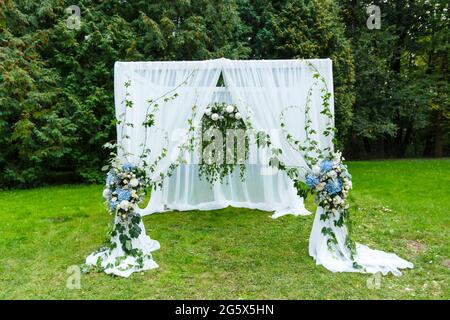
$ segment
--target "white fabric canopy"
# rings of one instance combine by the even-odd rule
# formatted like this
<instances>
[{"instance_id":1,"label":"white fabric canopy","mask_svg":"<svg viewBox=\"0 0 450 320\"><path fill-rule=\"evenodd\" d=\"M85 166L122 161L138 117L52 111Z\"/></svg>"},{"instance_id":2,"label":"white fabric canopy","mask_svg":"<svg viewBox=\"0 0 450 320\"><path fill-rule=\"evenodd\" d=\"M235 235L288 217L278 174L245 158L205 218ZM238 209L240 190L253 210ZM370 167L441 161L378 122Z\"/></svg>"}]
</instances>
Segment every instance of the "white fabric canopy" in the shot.
<instances>
[{"instance_id":1,"label":"white fabric canopy","mask_svg":"<svg viewBox=\"0 0 450 320\"><path fill-rule=\"evenodd\" d=\"M279 114L289 106L297 106L286 111L286 127L297 140L304 141L305 103L308 91L314 83L312 64L325 80L328 90L331 94L330 109L334 112L332 65L331 59L238 61L223 59L205 61L155 62L116 62L115 67L115 94L116 116L125 115L126 122L131 122L133 126L118 126L118 144L124 148L118 152L122 159L137 163L143 147L151 150L148 161L154 160L166 147L169 155L160 161L154 174L154 178L167 171L170 165L179 155L179 147L187 138L188 120L191 115L193 105L199 106L194 122L199 123L207 106L214 102L225 102L235 104L243 115L248 117L255 129L268 131L271 135L272 142L283 151L279 159L290 166L307 167L301 154L294 150L282 136ZM212 187L206 180L200 180L198 173L198 157L196 153L187 155L188 164L179 166L172 177L164 181L162 189L153 190L148 206L140 210L141 215L173 210L211 210L230 206L275 211L274 218L287 214L302 215L309 214L287 175L283 172L276 172L267 166L268 150L259 150L251 146L244 182L237 173L227 177L223 183L216 182ZM339 243L335 253L326 246L326 238L320 233L325 222L319 220L322 208L318 207L310 241L310 254L315 260L333 272L344 271L354 272L352 261L345 250L346 229L333 227ZM401 274L398 268L412 267L412 264L394 255L370 249L358 243L356 261L365 268L359 271ZM320 134L325 127L328 120L322 113L321 84L312 88L310 115L313 129L319 134L315 137L321 149L332 148L332 135L327 137ZM155 99L174 89L179 94L175 99L161 100L159 109L155 115L156 127L149 130L146 139L143 124L149 99ZM225 86L218 89L217 82L222 72ZM133 108L125 108L124 98L134 102ZM124 83L131 81L127 97Z\"/></svg>"},{"instance_id":2,"label":"white fabric canopy","mask_svg":"<svg viewBox=\"0 0 450 320\"><path fill-rule=\"evenodd\" d=\"M133 127L126 127L128 139L122 139L121 126L118 126L118 142L128 152L132 154L130 161L137 162L144 140L144 129L142 125L149 99L154 99L178 86L187 79L186 84L179 87L176 91L179 96L175 99L162 104L155 118L156 125L169 134L168 157L161 161L155 177L166 170L178 155L178 146L182 144L186 137L187 121L191 114L191 108L195 103L199 108L195 121L200 121L207 105L216 102L226 102L236 104L243 115L251 112L250 119L255 129L266 130L271 134L273 142L278 144L284 152L281 158L285 163L293 165L306 165L301 156L292 149L282 137L279 115L286 106L295 105L301 108L289 110L287 118L288 129L298 138L303 138L305 96L312 83L312 71L307 63L312 63L326 78L328 85L332 88L331 60L327 59L319 60L285 60L233 61L225 59L194 62L117 62L115 66L115 85L116 115L122 114L126 108L123 102L125 95L124 82L131 81L128 99L134 102L133 108L127 110L126 121L133 123ZM276 172L267 166L268 150L258 150L253 144L250 151L244 183L240 178L238 172L225 178L223 183L216 182L213 186L198 177L198 159L196 153L189 156L189 164L180 166L171 178L166 180L162 189L153 191L151 200L147 207L141 210L142 215L171 210L207 210L218 209L230 206L275 211L274 218L285 214L304 215L309 213L304 207L303 200L297 196L292 183L284 172ZM151 151L149 162L166 146L162 130L151 128L146 145ZM320 94L316 93L312 102L312 114L317 131L321 130ZM221 71L225 81L225 87L216 87ZM330 138L321 137L320 141L323 146L329 146L331 142Z\"/></svg>"}]
</instances>

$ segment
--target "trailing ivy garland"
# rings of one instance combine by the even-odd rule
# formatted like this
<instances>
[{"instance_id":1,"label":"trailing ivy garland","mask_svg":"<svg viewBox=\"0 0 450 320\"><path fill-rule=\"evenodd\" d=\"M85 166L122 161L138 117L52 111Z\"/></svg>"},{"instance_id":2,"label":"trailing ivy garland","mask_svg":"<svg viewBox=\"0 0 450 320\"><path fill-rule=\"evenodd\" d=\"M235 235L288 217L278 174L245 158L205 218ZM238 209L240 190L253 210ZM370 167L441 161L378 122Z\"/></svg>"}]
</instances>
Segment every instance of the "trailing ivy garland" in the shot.
<instances>
[{"instance_id":1,"label":"trailing ivy garland","mask_svg":"<svg viewBox=\"0 0 450 320\"><path fill-rule=\"evenodd\" d=\"M214 103L207 107L201 121L201 148L199 148L201 161L199 165L199 173L200 177L206 177L207 182L213 183L218 180L222 182L225 177L232 174L235 168L236 164L239 164L240 178L244 182L246 169L245 162L248 158L249 151L249 139L246 133L246 126L239 111L235 105L223 103ZM210 146L217 142L219 148L214 148L208 153ZM238 142L236 149L234 144L236 135ZM215 139L220 139L218 142Z\"/></svg>"}]
</instances>

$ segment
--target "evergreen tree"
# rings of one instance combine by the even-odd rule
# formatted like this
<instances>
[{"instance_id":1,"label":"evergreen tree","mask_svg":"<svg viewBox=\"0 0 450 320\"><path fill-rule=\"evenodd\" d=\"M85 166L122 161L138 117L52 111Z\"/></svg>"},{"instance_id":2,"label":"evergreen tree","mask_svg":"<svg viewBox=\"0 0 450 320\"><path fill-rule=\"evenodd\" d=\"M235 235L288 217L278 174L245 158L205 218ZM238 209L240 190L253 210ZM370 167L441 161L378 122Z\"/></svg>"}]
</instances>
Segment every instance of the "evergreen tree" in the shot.
<instances>
[{"instance_id":1,"label":"evergreen tree","mask_svg":"<svg viewBox=\"0 0 450 320\"><path fill-rule=\"evenodd\" d=\"M333 62L336 126L338 130L338 140L342 142L352 121L352 110L354 99L353 87L354 83L354 70L351 46L345 35L345 27L340 17L340 7L334 2L330 0L293 0L273 1L241 0L240 5L242 19L253 28L249 37L254 57L258 59L293 59L330 58Z\"/></svg>"}]
</instances>

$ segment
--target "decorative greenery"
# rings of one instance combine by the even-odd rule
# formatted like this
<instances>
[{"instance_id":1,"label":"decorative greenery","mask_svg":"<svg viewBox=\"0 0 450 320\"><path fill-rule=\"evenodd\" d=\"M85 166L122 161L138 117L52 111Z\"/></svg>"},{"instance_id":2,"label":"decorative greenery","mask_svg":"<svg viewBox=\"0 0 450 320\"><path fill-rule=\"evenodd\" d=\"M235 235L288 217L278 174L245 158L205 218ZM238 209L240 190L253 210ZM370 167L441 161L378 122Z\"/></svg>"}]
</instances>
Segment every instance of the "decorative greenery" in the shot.
<instances>
[{"instance_id":1,"label":"decorative greenery","mask_svg":"<svg viewBox=\"0 0 450 320\"><path fill-rule=\"evenodd\" d=\"M136 211L138 204L144 199L146 188L146 171L129 163L121 164L116 157L111 163L111 167L107 175L103 196L106 202L110 214L114 215L113 225L106 244L94 253L97 257L95 266L100 270L107 271L110 269L118 269L122 271L133 268L139 269L143 268L145 259L152 259L151 254L144 254L141 248L133 246L133 239L137 239L142 235L141 222L141 217ZM110 259L110 256L114 256L114 251L119 244L124 255L116 256L113 263ZM130 256L135 258L135 263L129 264L125 267L120 265ZM94 266L88 265L85 270L87 272Z\"/></svg>"},{"instance_id":2,"label":"decorative greenery","mask_svg":"<svg viewBox=\"0 0 450 320\"><path fill-rule=\"evenodd\" d=\"M218 180L222 182L225 177L232 174L238 163L241 180L244 181L246 168L245 162L248 158L249 150L249 138L247 135L247 128L237 107L233 104L219 103L215 103L207 107L201 121L201 148L199 148L201 161L199 168L200 177L205 177L208 182L212 183ZM214 146L214 142L218 142L218 148L214 148L211 152L206 152L210 146ZM237 146L235 146L235 137L238 139ZM214 140L219 138L221 141Z\"/></svg>"}]
</instances>

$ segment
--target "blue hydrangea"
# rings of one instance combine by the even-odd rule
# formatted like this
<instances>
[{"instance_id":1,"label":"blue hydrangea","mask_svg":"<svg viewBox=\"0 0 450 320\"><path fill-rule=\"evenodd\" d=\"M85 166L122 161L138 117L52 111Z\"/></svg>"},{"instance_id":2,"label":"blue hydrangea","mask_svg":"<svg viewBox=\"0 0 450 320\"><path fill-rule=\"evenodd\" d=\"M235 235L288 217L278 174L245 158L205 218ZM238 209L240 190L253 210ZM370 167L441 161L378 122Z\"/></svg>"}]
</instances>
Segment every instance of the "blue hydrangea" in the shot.
<instances>
[{"instance_id":1,"label":"blue hydrangea","mask_svg":"<svg viewBox=\"0 0 450 320\"><path fill-rule=\"evenodd\" d=\"M331 170L333 165L332 161L326 160L325 160L320 163L320 168L321 172L327 172Z\"/></svg>"},{"instance_id":2,"label":"blue hydrangea","mask_svg":"<svg viewBox=\"0 0 450 320\"><path fill-rule=\"evenodd\" d=\"M109 172L107 175L106 179L106 183L107 185L111 185L111 184L115 183L116 179L116 177L113 173Z\"/></svg>"},{"instance_id":3,"label":"blue hydrangea","mask_svg":"<svg viewBox=\"0 0 450 320\"><path fill-rule=\"evenodd\" d=\"M307 175L307 176L305 180L305 184L306 183L308 187L313 188L318 184L320 183L320 181L316 176L312 175Z\"/></svg>"},{"instance_id":4,"label":"blue hydrangea","mask_svg":"<svg viewBox=\"0 0 450 320\"><path fill-rule=\"evenodd\" d=\"M342 189L342 185L340 180L336 180L334 179L329 181L328 181L326 185L325 186L325 190L326 190L328 194L333 195L341 191Z\"/></svg>"},{"instance_id":5,"label":"blue hydrangea","mask_svg":"<svg viewBox=\"0 0 450 320\"><path fill-rule=\"evenodd\" d=\"M123 170L128 172L132 170L134 167L134 165L130 163L124 163L122 166L122 168Z\"/></svg>"},{"instance_id":6,"label":"blue hydrangea","mask_svg":"<svg viewBox=\"0 0 450 320\"><path fill-rule=\"evenodd\" d=\"M118 202L120 202L124 200L129 200L131 197L131 192L128 190L126 190L119 188L114 191L118 194L117 195Z\"/></svg>"},{"instance_id":7,"label":"blue hydrangea","mask_svg":"<svg viewBox=\"0 0 450 320\"><path fill-rule=\"evenodd\" d=\"M109 203L108 204L111 211L115 211L119 203L118 201L109 201Z\"/></svg>"}]
</instances>

